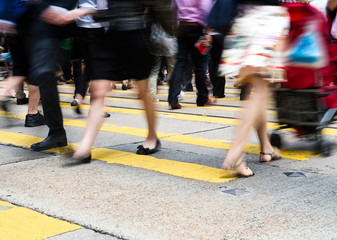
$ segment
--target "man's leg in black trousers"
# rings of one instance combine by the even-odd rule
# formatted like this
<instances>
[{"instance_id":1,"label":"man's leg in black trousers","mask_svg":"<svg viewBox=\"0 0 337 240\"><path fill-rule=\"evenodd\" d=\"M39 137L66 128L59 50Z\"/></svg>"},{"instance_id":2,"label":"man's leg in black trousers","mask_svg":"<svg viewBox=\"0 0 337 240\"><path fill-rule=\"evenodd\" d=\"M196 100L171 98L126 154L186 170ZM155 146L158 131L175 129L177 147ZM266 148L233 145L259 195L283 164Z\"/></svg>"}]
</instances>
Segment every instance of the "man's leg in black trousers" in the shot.
<instances>
[{"instance_id":1,"label":"man's leg in black trousers","mask_svg":"<svg viewBox=\"0 0 337 240\"><path fill-rule=\"evenodd\" d=\"M184 69L188 54L187 49L188 49L186 45L187 43L185 37L179 37L178 40L178 53L176 58L177 60L173 73L172 77L169 83L169 91L168 102L172 109L176 109L177 108L178 100L177 96L180 94L183 76Z\"/></svg>"},{"instance_id":2,"label":"man's leg in black trousers","mask_svg":"<svg viewBox=\"0 0 337 240\"><path fill-rule=\"evenodd\" d=\"M55 73L57 65L57 59L60 42L59 40L54 38L41 37L32 39L28 42L31 50L30 55L30 61L31 81L39 86L44 114L47 126L49 127L48 137L41 142L32 145L31 149L38 151L57 147L66 146L67 144L66 134L63 125L63 119L59 103L59 99L55 76Z\"/></svg>"},{"instance_id":3,"label":"man's leg in black trousers","mask_svg":"<svg viewBox=\"0 0 337 240\"><path fill-rule=\"evenodd\" d=\"M210 56L209 67L210 78L212 82L213 88L213 96L216 97L221 98L225 97L224 91L225 85L225 77L222 77L218 76L218 70L221 59L222 53L223 52L224 36L222 35L214 35L212 38L212 44L213 46L210 52Z\"/></svg>"},{"instance_id":4,"label":"man's leg in black trousers","mask_svg":"<svg viewBox=\"0 0 337 240\"><path fill-rule=\"evenodd\" d=\"M194 65L195 79L196 86L198 94L197 97L197 101L196 99L197 106L203 106L207 103L208 99L208 91L206 83L207 64L208 62L208 55L204 55L202 54L195 48L193 43L197 41L199 37L192 37L191 40L192 41L191 48L192 64Z\"/></svg>"}]
</instances>

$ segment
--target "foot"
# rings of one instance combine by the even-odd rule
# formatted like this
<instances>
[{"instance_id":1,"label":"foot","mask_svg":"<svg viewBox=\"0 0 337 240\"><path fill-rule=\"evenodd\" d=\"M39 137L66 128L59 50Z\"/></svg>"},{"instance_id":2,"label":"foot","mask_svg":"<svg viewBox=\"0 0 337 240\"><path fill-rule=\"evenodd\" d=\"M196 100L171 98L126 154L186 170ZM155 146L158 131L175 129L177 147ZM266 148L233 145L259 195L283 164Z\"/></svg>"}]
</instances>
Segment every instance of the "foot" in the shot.
<instances>
[{"instance_id":1,"label":"foot","mask_svg":"<svg viewBox=\"0 0 337 240\"><path fill-rule=\"evenodd\" d=\"M122 84L122 90L127 90L128 89L126 84Z\"/></svg>"},{"instance_id":2,"label":"foot","mask_svg":"<svg viewBox=\"0 0 337 240\"><path fill-rule=\"evenodd\" d=\"M80 105L76 99L75 99L71 102L71 106L75 107L75 111L77 114L81 114Z\"/></svg>"},{"instance_id":3,"label":"foot","mask_svg":"<svg viewBox=\"0 0 337 240\"><path fill-rule=\"evenodd\" d=\"M240 158L233 163L231 165L225 162L224 163L222 167L223 169L237 172L237 174L243 177L249 177L255 175L249 167L248 168L245 161L243 161L243 157L241 156Z\"/></svg>"},{"instance_id":4,"label":"foot","mask_svg":"<svg viewBox=\"0 0 337 240\"><path fill-rule=\"evenodd\" d=\"M177 109L181 109L183 107L178 103L174 104L169 106L171 106L171 110Z\"/></svg>"},{"instance_id":5,"label":"foot","mask_svg":"<svg viewBox=\"0 0 337 240\"><path fill-rule=\"evenodd\" d=\"M161 143L158 138L156 141L156 144L154 148L150 148L146 146L146 142L144 145L140 145L136 148L138 149L136 153L142 155L147 155L160 151L161 147Z\"/></svg>"},{"instance_id":6,"label":"foot","mask_svg":"<svg viewBox=\"0 0 337 240\"><path fill-rule=\"evenodd\" d=\"M89 153L80 153L77 151L73 154L72 159L74 160L81 163L90 163L91 161L91 155L90 151Z\"/></svg>"},{"instance_id":7,"label":"foot","mask_svg":"<svg viewBox=\"0 0 337 240\"><path fill-rule=\"evenodd\" d=\"M274 147L273 146L273 150L270 152L260 152L260 162L269 162L274 160L278 160L282 158L282 156L278 148Z\"/></svg>"},{"instance_id":8,"label":"foot","mask_svg":"<svg viewBox=\"0 0 337 240\"><path fill-rule=\"evenodd\" d=\"M23 105L28 103L29 101L29 99L27 98L23 98L21 99L17 99L17 105Z\"/></svg>"},{"instance_id":9,"label":"foot","mask_svg":"<svg viewBox=\"0 0 337 240\"><path fill-rule=\"evenodd\" d=\"M62 135L56 134L52 134L54 135L50 135L41 142L36 143L32 145L31 144L31 149L35 151L40 151L47 150L53 148L67 146L67 139L65 134L60 134Z\"/></svg>"},{"instance_id":10,"label":"foot","mask_svg":"<svg viewBox=\"0 0 337 240\"><path fill-rule=\"evenodd\" d=\"M216 99L212 98L208 98L208 100L204 103L203 104L197 103L197 106L208 106L216 104L217 100L216 102Z\"/></svg>"},{"instance_id":11,"label":"foot","mask_svg":"<svg viewBox=\"0 0 337 240\"><path fill-rule=\"evenodd\" d=\"M38 113L34 114L27 114L25 119L25 123L24 126L27 127L34 127L44 125L46 124L44 116L38 111Z\"/></svg>"}]
</instances>

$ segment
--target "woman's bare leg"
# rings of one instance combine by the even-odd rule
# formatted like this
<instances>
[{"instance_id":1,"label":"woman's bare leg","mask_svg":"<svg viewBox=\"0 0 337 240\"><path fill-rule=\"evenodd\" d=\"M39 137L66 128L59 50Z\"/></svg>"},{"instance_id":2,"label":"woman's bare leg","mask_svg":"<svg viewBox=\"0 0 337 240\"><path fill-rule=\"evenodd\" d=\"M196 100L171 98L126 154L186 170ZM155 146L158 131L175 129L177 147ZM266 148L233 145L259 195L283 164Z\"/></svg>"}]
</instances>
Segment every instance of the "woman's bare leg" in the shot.
<instances>
[{"instance_id":1,"label":"woman's bare leg","mask_svg":"<svg viewBox=\"0 0 337 240\"><path fill-rule=\"evenodd\" d=\"M106 94L110 89L111 81L107 80L95 80L91 82L90 91L90 109L88 117L87 124L84 134L79 147L73 155L74 158L84 158L89 156L96 137L98 133L100 127L103 120L104 106L104 99Z\"/></svg>"},{"instance_id":2,"label":"woman's bare leg","mask_svg":"<svg viewBox=\"0 0 337 240\"><path fill-rule=\"evenodd\" d=\"M148 135L144 144L143 143L144 148L154 149L156 146L157 140L156 127L157 121L155 109L155 105L152 98L148 93L148 79L144 79L144 80L137 81L138 90L139 92L139 96L143 101L144 109L145 109L148 128Z\"/></svg>"},{"instance_id":3,"label":"woman's bare leg","mask_svg":"<svg viewBox=\"0 0 337 240\"><path fill-rule=\"evenodd\" d=\"M267 82L260 77L256 75L252 75L250 78L253 82L255 89L254 93L250 98L247 103L247 105L242 117L242 121L239 127L239 129L233 144L231 148L227 154L222 166L222 168L226 169L230 169L234 168L238 173L244 176L252 175L252 171L244 165L240 165L236 164L240 159L248 137L250 133L251 127L256 127L258 130L259 139L261 137L262 141L261 143L264 147L268 147L269 138L266 132L266 125L265 108L266 102L268 98L268 86ZM267 137L266 139L265 134Z\"/></svg>"}]
</instances>

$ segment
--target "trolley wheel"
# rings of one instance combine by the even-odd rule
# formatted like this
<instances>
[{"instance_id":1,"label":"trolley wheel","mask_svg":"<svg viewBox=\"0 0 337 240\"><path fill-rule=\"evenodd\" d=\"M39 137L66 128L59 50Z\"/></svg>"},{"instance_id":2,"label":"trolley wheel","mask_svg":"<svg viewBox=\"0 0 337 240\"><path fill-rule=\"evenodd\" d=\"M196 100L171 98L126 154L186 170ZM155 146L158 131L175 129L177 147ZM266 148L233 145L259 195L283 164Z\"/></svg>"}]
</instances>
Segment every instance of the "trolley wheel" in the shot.
<instances>
[{"instance_id":1,"label":"trolley wheel","mask_svg":"<svg viewBox=\"0 0 337 240\"><path fill-rule=\"evenodd\" d=\"M330 141L322 139L320 140L318 140L315 146L316 150L317 153L321 153L325 156L331 156L332 154L333 149L333 145Z\"/></svg>"},{"instance_id":2,"label":"trolley wheel","mask_svg":"<svg viewBox=\"0 0 337 240\"><path fill-rule=\"evenodd\" d=\"M271 132L270 139L271 145L280 149L282 146L282 140L280 134L273 132L272 134Z\"/></svg>"}]
</instances>

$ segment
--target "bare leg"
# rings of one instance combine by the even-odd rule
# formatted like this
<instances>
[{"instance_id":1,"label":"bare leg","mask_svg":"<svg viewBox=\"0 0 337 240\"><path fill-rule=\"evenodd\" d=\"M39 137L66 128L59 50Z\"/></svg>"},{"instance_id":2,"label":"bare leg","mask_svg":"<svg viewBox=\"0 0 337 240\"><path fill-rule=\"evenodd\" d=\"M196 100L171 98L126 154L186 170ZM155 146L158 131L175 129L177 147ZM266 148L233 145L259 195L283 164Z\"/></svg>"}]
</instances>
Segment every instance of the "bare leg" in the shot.
<instances>
[{"instance_id":1,"label":"bare leg","mask_svg":"<svg viewBox=\"0 0 337 240\"><path fill-rule=\"evenodd\" d=\"M6 97L14 97L18 89L19 91L20 86L24 81L27 78L24 76L11 76L6 79L6 86L4 90L2 91L1 96Z\"/></svg>"},{"instance_id":2,"label":"bare leg","mask_svg":"<svg viewBox=\"0 0 337 240\"><path fill-rule=\"evenodd\" d=\"M145 109L148 128L148 135L144 144L143 143L144 148L154 149L156 146L157 141L156 126L157 122L155 110L155 105L152 98L148 93L148 79L144 79L137 82L139 93L139 98L143 100L144 108Z\"/></svg>"},{"instance_id":3,"label":"bare leg","mask_svg":"<svg viewBox=\"0 0 337 240\"><path fill-rule=\"evenodd\" d=\"M28 112L28 114L37 114L38 112L38 106L40 99L40 94L39 87L34 85L28 85L29 95Z\"/></svg>"},{"instance_id":4,"label":"bare leg","mask_svg":"<svg viewBox=\"0 0 337 240\"><path fill-rule=\"evenodd\" d=\"M74 98L80 106L81 104L82 106L83 100L83 96L81 94L77 93L76 92L75 98Z\"/></svg>"},{"instance_id":5,"label":"bare leg","mask_svg":"<svg viewBox=\"0 0 337 240\"><path fill-rule=\"evenodd\" d=\"M87 124L84 134L79 147L76 151L73 156L75 158L81 158L88 157L94 142L99 130L101 124L103 120L104 106L104 98L106 94L110 89L111 85L111 81L107 80L95 80L91 82L90 93L90 109L88 117Z\"/></svg>"},{"instance_id":6,"label":"bare leg","mask_svg":"<svg viewBox=\"0 0 337 240\"><path fill-rule=\"evenodd\" d=\"M252 171L244 165L236 161L239 161L241 157L246 141L249 135L250 131L252 127L256 127L261 144L263 148L268 149L270 145L266 127L266 117L265 106L269 95L268 86L267 82L258 76L254 75L255 76L251 76L255 89L254 94L250 98L247 104L246 110L243 114L242 121L238 131L237 136L223 163L222 168L226 169L230 169L234 168L239 174L246 176L252 175Z\"/></svg>"}]
</instances>

